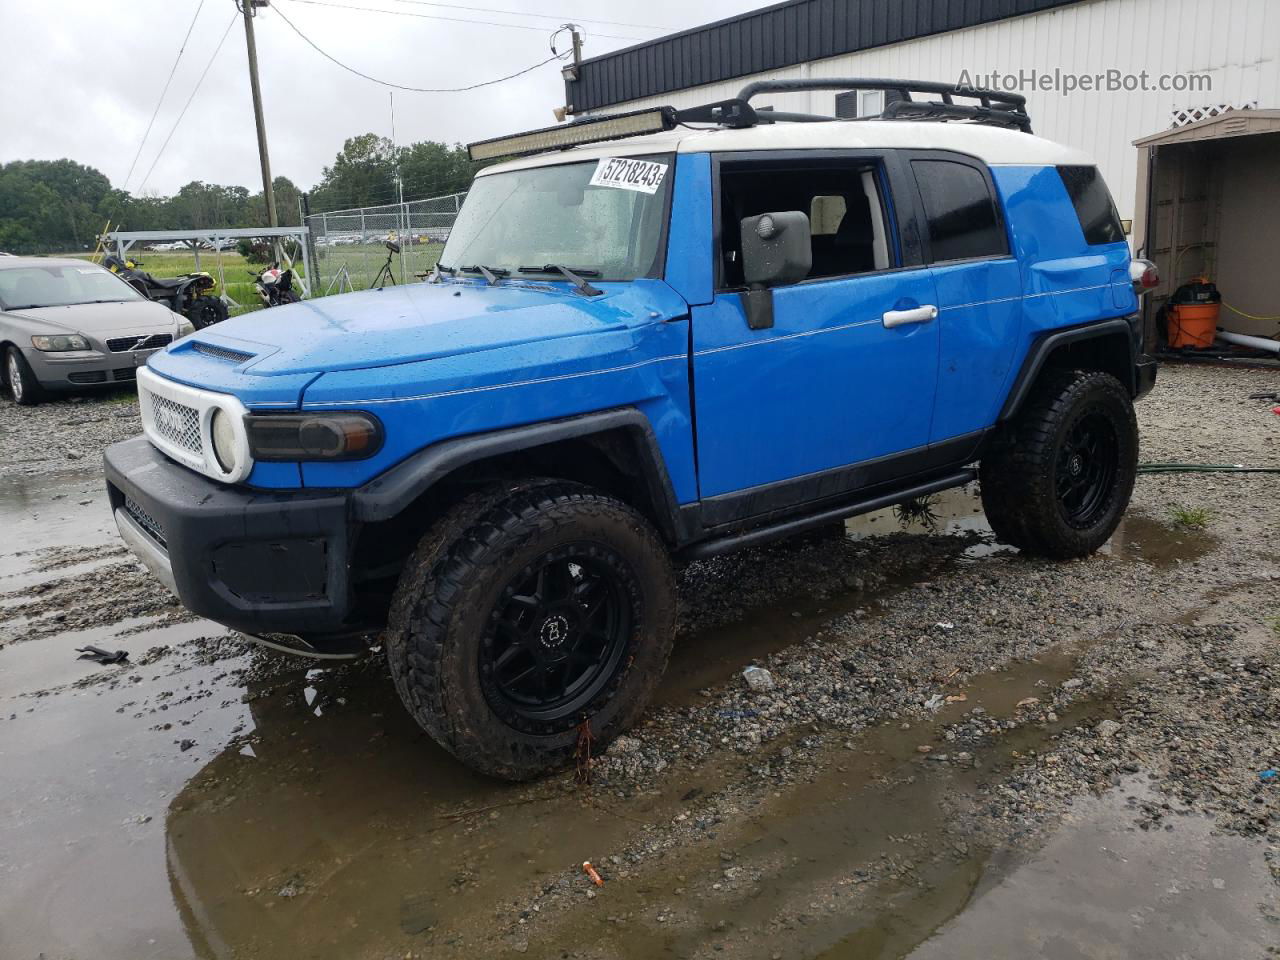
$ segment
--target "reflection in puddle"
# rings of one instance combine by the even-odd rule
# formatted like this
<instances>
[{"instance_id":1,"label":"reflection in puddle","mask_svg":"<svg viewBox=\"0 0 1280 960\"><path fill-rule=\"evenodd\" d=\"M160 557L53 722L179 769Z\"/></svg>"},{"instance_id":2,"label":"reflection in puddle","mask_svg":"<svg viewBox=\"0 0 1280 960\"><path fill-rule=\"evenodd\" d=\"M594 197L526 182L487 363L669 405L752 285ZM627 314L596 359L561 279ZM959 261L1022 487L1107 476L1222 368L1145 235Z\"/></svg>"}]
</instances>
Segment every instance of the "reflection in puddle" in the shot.
<instances>
[{"instance_id":1,"label":"reflection in puddle","mask_svg":"<svg viewBox=\"0 0 1280 960\"><path fill-rule=\"evenodd\" d=\"M1209 818L1182 816L1173 832L1136 830L1134 802L1162 802L1140 777L1132 777L1100 798L1085 798L1077 803L1070 818L1029 858L1004 852L991 859L968 906L909 956L915 960L946 960L957 957L1114 957L1137 958L1265 956L1277 941L1274 916L1269 921L1265 904L1277 904L1274 886L1251 841L1216 833ZM832 952L830 957L857 957L865 954Z\"/></svg>"}]
</instances>

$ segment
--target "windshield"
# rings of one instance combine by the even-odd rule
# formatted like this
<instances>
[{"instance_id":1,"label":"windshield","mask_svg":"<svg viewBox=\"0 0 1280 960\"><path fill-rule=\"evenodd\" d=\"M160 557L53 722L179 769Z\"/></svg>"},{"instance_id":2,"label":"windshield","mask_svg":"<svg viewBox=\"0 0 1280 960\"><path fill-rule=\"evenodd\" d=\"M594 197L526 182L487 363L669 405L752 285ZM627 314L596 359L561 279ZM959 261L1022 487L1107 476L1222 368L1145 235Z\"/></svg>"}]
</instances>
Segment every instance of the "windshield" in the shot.
<instances>
[{"instance_id":1,"label":"windshield","mask_svg":"<svg viewBox=\"0 0 1280 960\"><path fill-rule=\"evenodd\" d=\"M0 309L13 309L50 306L61 306L85 303L127 301L143 299L139 293L118 277L101 267L88 263L75 265L26 266L7 268L0 264Z\"/></svg>"},{"instance_id":2,"label":"windshield","mask_svg":"<svg viewBox=\"0 0 1280 960\"><path fill-rule=\"evenodd\" d=\"M667 215L672 167L670 155L617 158L527 169L476 177L441 256L441 269L464 269L480 265L496 274L545 274L548 278L563 279L552 264L595 279L621 281L657 275L662 265L661 245Z\"/></svg>"}]
</instances>

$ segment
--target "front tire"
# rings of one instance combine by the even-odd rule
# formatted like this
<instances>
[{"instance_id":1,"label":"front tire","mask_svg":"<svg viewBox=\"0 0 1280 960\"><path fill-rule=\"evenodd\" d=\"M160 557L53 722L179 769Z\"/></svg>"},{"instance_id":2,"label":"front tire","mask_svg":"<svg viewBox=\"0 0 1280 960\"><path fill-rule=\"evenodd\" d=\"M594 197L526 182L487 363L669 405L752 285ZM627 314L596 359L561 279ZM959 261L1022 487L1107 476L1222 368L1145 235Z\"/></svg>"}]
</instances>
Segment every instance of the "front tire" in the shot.
<instances>
[{"instance_id":1,"label":"front tire","mask_svg":"<svg viewBox=\"0 0 1280 960\"><path fill-rule=\"evenodd\" d=\"M1112 536L1130 501L1136 476L1139 434L1130 394L1116 378L1103 372L1072 370L1048 374L1035 390L1006 433L979 465L983 505L996 537L1028 553L1063 559L1085 556L1097 550Z\"/></svg>"},{"instance_id":2,"label":"front tire","mask_svg":"<svg viewBox=\"0 0 1280 960\"><path fill-rule=\"evenodd\" d=\"M404 704L422 728L466 765L494 777L522 781L561 767L572 759L585 723L598 750L636 722L655 690L671 651L676 603L674 582L668 551L649 523L629 506L582 485L552 480L504 483L469 497L449 511L423 539L400 579L384 639L390 670Z\"/></svg>"},{"instance_id":3,"label":"front tire","mask_svg":"<svg viewBox=\"0 0 1280 960\"><path fill-rule=\"evenodd\" d=\"M4 377L11 399L20 406L33 406L39 404L44 397L44 392L22 352L16 347L10 345L5 355Z\"/></svg>"}]
</instances>

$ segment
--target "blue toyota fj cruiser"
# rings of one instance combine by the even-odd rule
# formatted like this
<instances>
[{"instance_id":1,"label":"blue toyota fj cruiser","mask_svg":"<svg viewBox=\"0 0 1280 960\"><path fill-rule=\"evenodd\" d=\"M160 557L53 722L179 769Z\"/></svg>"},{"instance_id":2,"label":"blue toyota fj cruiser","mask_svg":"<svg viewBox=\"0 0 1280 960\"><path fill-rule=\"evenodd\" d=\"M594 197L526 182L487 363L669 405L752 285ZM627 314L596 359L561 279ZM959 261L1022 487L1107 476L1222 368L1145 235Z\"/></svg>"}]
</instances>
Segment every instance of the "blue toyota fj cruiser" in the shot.
<instances>
[{"instance_id":1,"label":"blue toyota fj cruiser","mask_svg":"<svg viewBox=\"0 0 1280 960\"><path fill-rule=\"evenodd\" d=\"M680 112L666 107L576 122L470 147L476 160L516 157L479 173L429 281L321 299L230 320L184 338L152 358L137 380L146 436L114 445L105 454L110 500L123 539L191 611L298 653L348 656L380 635L399 696L419 724L465 763L501 778L529 778L568 760L584 728L603 744L637 720L668 661L676 606L672 562L727 552L979 479L984 506L997 537L1025 551L1058 558L1088 555L1110 538L1132 494L1138 442L1132 401L1153 387L1156 366L1142 354L1130 253L1106 186L1088 157L1031 135L1022 97L975 93L966 107L948 85L893 81L828 80L754 83L736 99ZM752 108L760 92L891 87L897 98L878 120L845 121Z\"/></svg>"}]
</instances>

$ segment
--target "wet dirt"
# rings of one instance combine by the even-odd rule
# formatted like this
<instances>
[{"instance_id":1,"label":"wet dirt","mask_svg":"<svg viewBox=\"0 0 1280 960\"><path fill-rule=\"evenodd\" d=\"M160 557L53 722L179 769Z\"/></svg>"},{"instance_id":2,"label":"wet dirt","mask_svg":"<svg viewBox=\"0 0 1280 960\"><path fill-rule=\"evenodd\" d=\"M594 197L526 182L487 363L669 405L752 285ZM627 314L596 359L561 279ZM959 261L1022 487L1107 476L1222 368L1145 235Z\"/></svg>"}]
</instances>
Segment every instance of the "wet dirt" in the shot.
<instances>
[{"instance_id":1,"label":"wet dirt","mask_svg":"<svg viewBox=\"0 0 1280 960\"><path fill-rule=\"evenodd\" d=\"M155 619L125 617L117 622L0 649L3 673L4 873L24 880L2 885L0 914L25 919L0 931L3 956L210 957L298 954L322 957L377 956L368 949L473 943L499 904L557 876L584 848L615 848L637 829L676 817L690 792L715 793L733 775L713 764L638 797L594 796L563 780L528 786L499 785L468 773L420 733L403 712L378 661L310 671L249 650L210 663L190 648L227 632L204 622L154 628ZM915 943L962 908L992 869L987 850L956 857L946 838L938 798L969 794L1000 774L1009 749L1028 749L1052 734L1048 728L1009 742L963 769L915 752L963 708L1011 715L1017 701L1070 674L1074 659L1060 651L979 679L929 723L907 731L880 726L827 759L832 772L795 792L762 801L736 832L734 865L762 876L745 901L731 892L677 896L669 927L615 944L617 956L687 955L720 931L745 927L760 901L783 902L790 891L829 887L857 892L856 902L826 909L802 937L759 934L790 956L889 956L891 946ZM733 674L743 663L808 638L833 618L890 603L896 591L965 561L984 526L964 494L937 506L931 531L954 541L870 589L851 589L748 609L742 619L696 631L683 641L659 700L675 705ZM30 585L93 569L93 560L28 547L20 534L2 554L10 578ZM71 648L85 644L171 651L151 662L104 668L75 659ZM850 863L898 863L903 847L895 832L909 833L911 849L934 846L948 854L907 870L833 876ZM39 524L57 492L85 491L83 476L24 493L10 516ZM75 522L63 528L63 549L96 536L111 555L108 524ZM665 868L673 875L722 872L716 848ZM640 884L609 910L652 912L659 890ZM888 512L849 523L855 542L876 524L912 526ZM575 929L574 941L609 940L616 926L605 921L598 935Z\"/></svg>"},{"instance_id":2,"label":"wet dirt","mask_svg":"<svg viewBox=\"0 0 1280 960\"><path fill-rule=\"evenodd\" d=\"M1247 840L1175 801L1169 830L1136 826L1172 777L1151 745L1107 762L1096 731L1104 720L1139 728L1126 684L1188 673L1187 716L1209 709L1215 671L1249 667L1264 641L1217 664L1190 666L1166 653L1160 630L1114 636L1112 623L1151 598L1171 623L1210 624L1248 610L1273 618L1277 581L1257 555L1235 555L1222 530L1180 531L1158 519L1178 491L1137 502L1103 557L1046 573L1070 596L1055 608L1061 635L1039 646L992 648L973 661L961 636L1049 617L1039 567L992 540L973 488L948 492L914 520L886 510L852 520L835 540L791 543L691 568L682 579L682 629L655 710L696 738L716 736L696 711L742 715L739 671L856 634L870 645L897 637L906 653L883 664L909 678L925 661L958 664L938 674L936 709L906 697L851 724L803 721L749 750L738 741L663 754L662 766L581 786L570 773L530 785L503 785L471 775L418 731L402 709L379 660L319 669L258 651L212 623L173 620L117 544L95 469L2 478L0 510L0 958L136 959L293 957L338 958L541 956L589 958L712 957L834 958L1262 956L1280 940L1280 902L1261 850L1280 839ZM1066 801L1026 790L1032 770L1068 768L1081 758L1105 773L1066 787ZM84 643L130 650L130 663L105 667L75 658ZM1242 722L1267 730L1280 706L1262 688ZM1251 778L1279 757L1261 753L1230 775ZM889 615L904 605L926 617L907 631ZM579 870L589 856L606 882L596 889ZM1115 650L1161 644L1137 664ZM817 696L817 681L786 675L804 697ZM1244 791L1223 801L1251 811L1259 805ZM1191 734L1163 716L1160 729L1193 742ZM1196 632L1186 644L1207 650L1220 641ZM954 593L954 613L927 602ZM1089 678L1067 697L1064 684Z\"/></svg>"}]
</instances>

